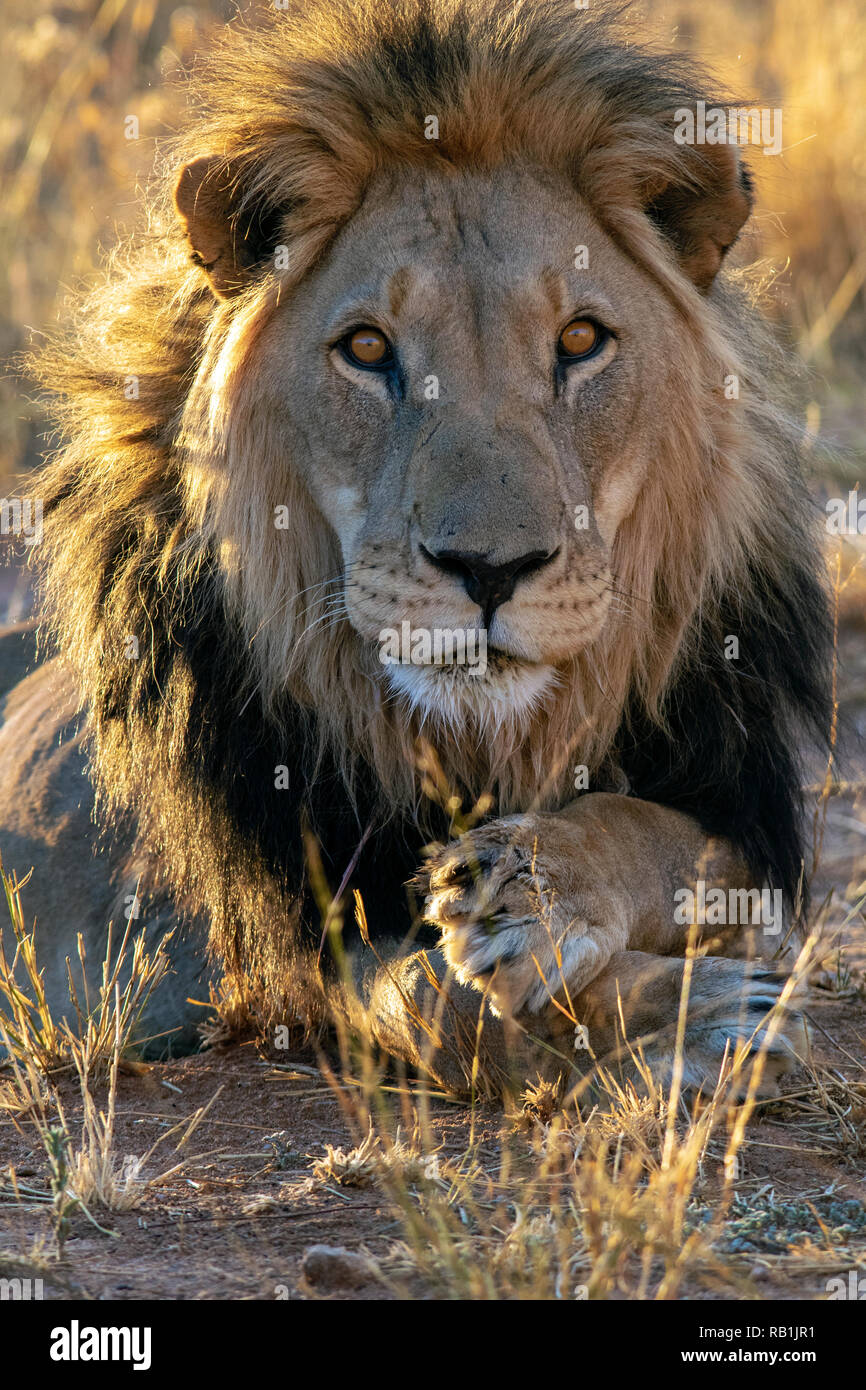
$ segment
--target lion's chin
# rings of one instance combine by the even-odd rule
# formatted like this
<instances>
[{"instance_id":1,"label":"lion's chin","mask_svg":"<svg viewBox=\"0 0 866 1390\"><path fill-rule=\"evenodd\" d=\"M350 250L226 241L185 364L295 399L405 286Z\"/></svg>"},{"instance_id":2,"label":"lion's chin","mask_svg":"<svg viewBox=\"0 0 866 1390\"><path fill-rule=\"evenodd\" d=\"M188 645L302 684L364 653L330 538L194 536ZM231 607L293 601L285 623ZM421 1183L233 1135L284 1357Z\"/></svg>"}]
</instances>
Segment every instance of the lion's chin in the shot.
<instances>
[{"instance_id":1,"label":"lion's chin","mask_svg":"<svg viewBox=\"0 0 866 1390\"><path fill-rule=\"evenodd\" d=\"M499 729L529 727L533 716L559 679L553 666L532 663L491 651L483 673L459 664L434 665L396 664L387 667L387 681L393 693L425 720L454 728L469 726L479 728L492 735Z\"/></svg>"}]
</instances>

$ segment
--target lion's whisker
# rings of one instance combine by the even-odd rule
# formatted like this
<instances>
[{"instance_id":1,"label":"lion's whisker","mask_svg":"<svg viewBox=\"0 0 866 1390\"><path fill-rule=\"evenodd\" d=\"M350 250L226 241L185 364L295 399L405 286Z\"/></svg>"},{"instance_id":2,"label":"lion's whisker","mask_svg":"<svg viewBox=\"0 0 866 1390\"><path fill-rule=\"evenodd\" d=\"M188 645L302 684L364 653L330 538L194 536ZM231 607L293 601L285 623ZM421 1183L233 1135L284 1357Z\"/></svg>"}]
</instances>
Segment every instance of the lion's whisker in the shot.
<instances>
[{"instance_id":1,"label":"lion's whisker","mask_svg":"<svg viewBox=\"0 0 866 1390\"><path fill-rule=\"evenodd\" d=\"M249 641L250 647L264 628L272 622L294 602L305 594L318 589L323 589L328 586L342 581L343 576L339 574L318 582L288 596L274 611L268 618L263 619ZM308 605L304 612L308 612L311 605Z\"/></svg>"}]
</instances>

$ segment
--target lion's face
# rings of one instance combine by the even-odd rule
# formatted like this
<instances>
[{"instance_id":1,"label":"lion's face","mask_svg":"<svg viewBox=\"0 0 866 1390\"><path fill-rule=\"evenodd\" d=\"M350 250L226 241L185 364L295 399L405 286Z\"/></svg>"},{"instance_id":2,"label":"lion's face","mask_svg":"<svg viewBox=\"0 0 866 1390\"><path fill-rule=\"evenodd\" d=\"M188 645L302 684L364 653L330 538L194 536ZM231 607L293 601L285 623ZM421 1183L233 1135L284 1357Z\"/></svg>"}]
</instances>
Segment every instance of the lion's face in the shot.
<instances>
[{"instance_id":1,"label":"lion's face","mask_svg":"<svg viewBox=\"0 0 866 1390\"><path fill-rule=\"evenodd\" d=\"M271 320L259 346L276 375L275 398L303 434L293 461L342 548L345 614L363 640L378 647L386 631L470 632L486 629L487 665L416 658L382 665L383 677L417 707L451 718L505 704L512 715L530 710L556 678L557 668L597 638L617 601L610 552L619 524L632 509L654 454L660 401L681 348L673 311L656 285L616 247L566 181L550 174L504 168L487 174L382 175L319 265Z\"/></svg>"}]
</instances>

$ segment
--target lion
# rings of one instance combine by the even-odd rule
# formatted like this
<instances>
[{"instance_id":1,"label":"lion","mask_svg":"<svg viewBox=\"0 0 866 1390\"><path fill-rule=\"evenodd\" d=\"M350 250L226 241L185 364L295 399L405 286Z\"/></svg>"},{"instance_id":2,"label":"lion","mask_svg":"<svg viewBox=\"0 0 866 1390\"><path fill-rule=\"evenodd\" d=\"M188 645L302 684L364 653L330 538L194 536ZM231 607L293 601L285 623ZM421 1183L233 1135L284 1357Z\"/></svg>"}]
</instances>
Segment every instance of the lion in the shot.
<instances>
[{"instance_id":1,"label":"lion","mask_svg":"<svg viewBox=\"0 0 866 1390\"><path fill-rule=\"evenodd\" d=\"M673 1077L681 994L687 981L682 1083L700 1091L734 1049L765 1048L764 1084L774 1087L806 1054L807 1028L779 968L780 945L805 914L800 746L828 736L831 626L818 531L800 469L800 432L786 403L785 366L743 280L724 264L753 207L753 184L738 146L676 140L677 113L720 98L684 58L646 48L615 16L556 0L300 0L253 27L232 26L196 78L194 114L147 205L147 225L37 365L55 400L62 444L34 485L43 507L40 634L53 655L9 695L0 751L3 862L35 868L24 902L36 914L49 998L61 998L76 931L98 963L108 924L135 915L153 943L173 927L174 981L155 997L146 1030L189 1042L197 999L215 967L255 979L271 1020L339 1018L391 1057L464 1094L485 1074L503 1078L547 1054L634 1072L639 1054L661 1084Z\"/></svg>"}]
</instances>

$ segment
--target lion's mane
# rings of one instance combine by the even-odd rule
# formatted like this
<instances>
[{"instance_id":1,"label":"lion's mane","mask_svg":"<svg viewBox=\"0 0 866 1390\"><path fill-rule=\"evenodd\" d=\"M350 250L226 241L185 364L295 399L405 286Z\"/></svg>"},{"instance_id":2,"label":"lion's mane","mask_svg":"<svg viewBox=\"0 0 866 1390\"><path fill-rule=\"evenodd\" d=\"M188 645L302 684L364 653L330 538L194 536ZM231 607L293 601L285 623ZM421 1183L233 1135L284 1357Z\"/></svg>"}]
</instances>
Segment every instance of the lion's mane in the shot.
<instances>
[{"instance_id":1,"label":"lion's mane","mask_svg":"<svg viewBox=\"0 0 866 1390\"><path fill-rule=\"evenodd\" d=\"M615 17L549 0L300 0L254 27L232 26L194 82L192 119L148 202L147 228L117 253L105 280L79 307L75 324L40 356L39 372L56 399L63 445L35 484L44 506L45 541L39 549L47 630L77 675L91 734L94 777L105 811L132 810L182 900L207 912L217 948L236 964L256 961L284 980L294 944L311 837L319 843L324 883L339 884L367 825L376 823L351 879L365 897L371 930L402 930L406 907L393 887L410 876L427 831L412 719L370 682L355 633L343 622L305 634L305 591L334 570L335 538L291 469L280 427L256 411L256 379L245 366L259 326L322 254L378 170L430 164L489 168L509 159L532 160L569 174L614 241L650 273L677 309L693 349L678 399L662 402L668 446L616 540L612 567L628 602L591 649L576 659L530 729L488 740L442 731L436 749L444 780L472 798L489 791L494 812L557 805L568 797L573 763L623 771L633 791L681 807L742 846L757 874L795 896L801 865L796 725L826 726L827 607L807 498L798 476L798 432L777 400L775 350L744 292L723 275L705 297L684 277L646 190L695 180L694 154L671 139L673 111L714 95L704 75L683 60L646 51ZM246 291L225 302L215 300L170 214L170 191L177 163L207 152L224 156L237 182L237 233L253 271ZM293 530L274 540L273 507L289 504ZM740 410L721 399L727 374L740 377ZM741 660L724 661L724 637L738 634ZM274 270L273 245L288 247L289 269ZM424 118L438 115L440 139L424 139ZM289 767L289 790L275 788L276 766Z\"/></svg>"}]
</instances>

